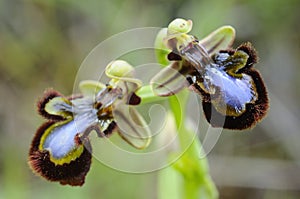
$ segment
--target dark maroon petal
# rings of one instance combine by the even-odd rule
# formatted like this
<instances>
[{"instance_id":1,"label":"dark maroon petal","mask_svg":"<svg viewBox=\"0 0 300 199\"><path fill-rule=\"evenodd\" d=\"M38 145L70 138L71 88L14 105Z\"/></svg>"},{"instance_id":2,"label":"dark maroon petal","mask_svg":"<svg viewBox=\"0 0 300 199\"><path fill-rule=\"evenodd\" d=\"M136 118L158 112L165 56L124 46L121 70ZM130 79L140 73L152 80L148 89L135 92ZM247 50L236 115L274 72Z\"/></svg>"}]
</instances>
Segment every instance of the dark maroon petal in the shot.
<instances>
[{"instance_id":1,"label":"dark maroon petal","mask_svg":"<svg viewBox=\"0 0 300 199\"><path fill-rule=\"evenodd\" d=\"M49 151L44 150L40 152L39 148L40 140L45 130L55 123L54 121L50 121L43 124L37 131L32 141L29 153L29 165L34 172L39 175L50 181L58 181L63 185L80 186L84 185L85 177L90 168L91 162L91 146L88 140L85 138L84 149L81 155L77 158L69 163L65 163L61 165L57 165L50 160L50 156Z\"/></svg>"}]
</instances>

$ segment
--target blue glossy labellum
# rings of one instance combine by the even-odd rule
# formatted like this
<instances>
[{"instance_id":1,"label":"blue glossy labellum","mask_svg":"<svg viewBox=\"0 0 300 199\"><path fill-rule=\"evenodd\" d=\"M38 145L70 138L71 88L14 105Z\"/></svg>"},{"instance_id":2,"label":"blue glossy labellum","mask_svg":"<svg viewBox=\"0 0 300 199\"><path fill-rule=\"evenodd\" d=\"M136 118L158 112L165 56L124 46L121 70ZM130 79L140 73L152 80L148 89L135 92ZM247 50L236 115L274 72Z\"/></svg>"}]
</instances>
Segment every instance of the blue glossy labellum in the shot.
<instances>
[{"instance_id":1,"label":"blue glossy labellum","mask_svg":"<svg viewBox=\"0 0 300 199\"><path fill-rule=\"evenodd\" d=\"M210 76L215 78L213 82L216 87L213 93L209 92L213 85L203 85L206 83L196 70L190 74L195 77L196 77L194 82L189 76L188 80L191 85L190 88L202 96L202 104L204 113L207 120L213 127L221 127L229 129L236 129L240 130L253 127L258 122L265 116L269 107L269 102L266 88L260 74L253 66L257 61L257 56L256 52L250 43L247 43L242 45L235 50L228 50L222 51L214 55L212 58L216 66L216 70L222 75L220 80L221 84L216 86L218 79L213 75Z\"/></svg>"},{"instance_id":2,"label":"blue glossy labellum","mask_svg":"<svg viewBox=\"0 0 300 199\"><path fill-rule=\"evenodd\" d=\"M60 131L56 130L70 124L73 118L70 111L63 111L59 114L52 114L45 110L46 105L54 99L60 98L63 96L54 90L49 90L44 94L44 98L38 102L38 110L40 114L49 120L39 127L33 139L29 152L29 164L34 172L50 181L59 181L62 185L68 184L74 186L79 186L83 185L86 175L90 168L91 162L91 147L88 139L81 140L78 133L71 135L72 137L67 137L68 143L50 143L52 139L57 138L53 134ZM73 132L65 131L67 132L61 132L59 136L61 137L65 134L68 136ZM65 101L70 102L67 98L63 98ZM61 147L70 147L68 148L59 148ZM50 150L54 148L54 151Z\"/></svg>"},{"instance_id":3,"label":"blue glossy labellum","mask_svg":"<svg viewBox=\"0 0 300 199\"><path fill-rule=\"evenodd\" d=\"M55 124L53 120L52 122L48 122L42 125L38 130L32 141L31 147L29 153L29 164L33 171L38 174L50 181L57 181L64 185L68 184L74 186L80 186L84 184L85 177L90 168L91 162L91 149L88 150L87 147L91 145L87 139L85 143L78 144L77 148L78 147L82 147L83 149L76 157L75 155L71 162L60 164L55 163L52 159L49 151L45 149L46 150L42 150L38 147L40 146L41 138L46 130L47 129ZM76 139L81 139L79 138L73 138Z\"/></svg>"}]
</instances>

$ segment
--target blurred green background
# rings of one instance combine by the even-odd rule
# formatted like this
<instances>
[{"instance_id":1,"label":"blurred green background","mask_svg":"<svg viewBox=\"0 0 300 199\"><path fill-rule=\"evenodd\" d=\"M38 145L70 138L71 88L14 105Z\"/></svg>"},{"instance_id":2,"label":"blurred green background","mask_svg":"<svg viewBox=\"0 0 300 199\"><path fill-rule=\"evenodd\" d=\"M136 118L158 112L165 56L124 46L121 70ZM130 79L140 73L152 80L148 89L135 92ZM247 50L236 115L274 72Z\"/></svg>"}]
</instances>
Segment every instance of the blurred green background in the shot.
<instances>
[{"instance_id":1,"label":"blurred green background","mask_svg":"<svg viewBox=\"0 0 300 199\"><path fill-rule=\"evenodd\" d=\"M143 27L164 27L172 20L177 17L192 19L194 23L193 31L199 38L222 25L228 24L236 27L237 35L236 46L245 41L251 41L259 52L260 62L256 67L261 71L270 93L271 107L267 118L254 129L244 132L224 131L215 147L208 157L212 176L220 192L220 198L261 198L265 199L282 198L300 198L300 110L299 106L300 88L300 67L299 63L300 47L300 0L294 0L238 0L215 1L184 0L124 1L119 0L105 1L91 1L49 0L45 1L33 0L1 0L0 5L0 88L1 95L0 114L0 198L11 199L20 198L24 199L35 198L143 198L148 199L157 198L157 172L139 175L123 173L110 169L95 160L83 186L74 188L48 182L32 174L27 165L27 154L31 140L36 129L43 121L36 112L35 103L46 87L52 87L66 94L71 94L77 70L86 56L98 43L115 34L132 28Z\"/></svg>"}]
</instances>

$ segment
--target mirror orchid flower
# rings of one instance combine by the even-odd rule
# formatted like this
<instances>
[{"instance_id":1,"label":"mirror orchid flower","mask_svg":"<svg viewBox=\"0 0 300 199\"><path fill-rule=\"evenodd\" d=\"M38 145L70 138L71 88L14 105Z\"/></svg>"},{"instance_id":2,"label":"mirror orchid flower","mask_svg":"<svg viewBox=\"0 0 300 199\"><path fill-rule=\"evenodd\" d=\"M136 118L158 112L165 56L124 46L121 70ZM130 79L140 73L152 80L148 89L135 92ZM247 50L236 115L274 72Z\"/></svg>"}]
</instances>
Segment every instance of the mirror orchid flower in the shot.
<instances>
[{"instance_id":1,"label":"mirror orchid flower","mask_svg":"<svg viewBox=\"0 0 300 199\"><path fill-rule=\"evenodd\" d=\"M33 139L29 153L29 164L34 172L50 181L57 181L64 185L80 186L84 184L85 177L90 168L92 147L89 138L89 134L94 130L99 137L109 137L113 132L117 132L127 143L138 149L142 149L148 146L151 140L150 131L146 123L134 107L140 103L141 99L134 93L141 87L142 83L139 79L134 78L134 68L126 62L121 60L117 60L110 63L106 68L106 74L111 80L107 85L98 82L89 80L81 82L79 86L81 93L66 97L54 90L47 90L44 94L43 98L38 101L38 111L47 121L39 127Z\"/></svg>"},{"instance_id":2,"label":"mirror orchid flower","mask_svg":"<svg viewBox=\"0 0 300 199\"><path fill-rule=\"evenodd\" d=\"M158 38L163 38L160 42L169 50L165 53L170 64L159 73L152 78L151 83L154 92L159 96L168 96L173 95L186 87L202 96L202 104L204 113L207 120L213 127L221 127L229 129L237 129L241 130L255 126L266 114L269 106L267 91L261 76L259 72L253 67L257 62L258 59L256 51L250 42L241 45L236 49L232 49L231 47L235 37L235 30L229 26L224 26L218 29L203 39L199 41L195 36L188 34L192 28L192 20L176 19L169 24L168 28L159 33Z\"/></svg>"}]
</instances>

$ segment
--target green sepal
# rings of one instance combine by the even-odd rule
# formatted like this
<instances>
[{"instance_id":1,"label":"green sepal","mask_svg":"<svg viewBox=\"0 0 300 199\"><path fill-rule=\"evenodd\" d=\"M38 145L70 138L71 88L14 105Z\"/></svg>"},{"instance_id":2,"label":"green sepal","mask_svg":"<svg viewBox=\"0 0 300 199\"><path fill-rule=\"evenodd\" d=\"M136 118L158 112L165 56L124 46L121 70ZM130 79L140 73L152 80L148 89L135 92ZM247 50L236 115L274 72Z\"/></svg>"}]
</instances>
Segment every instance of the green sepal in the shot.
<instances>
[{"instance_id":1,"label":"green sepal","mask_svg":"<svg viewBox=\"0 0 300 199\"><path fill-rule=\"evenodd\" d=\"M84 80L79 83L79 88L81 92L84 96L88 96L93 97L101 90L107 87L106 86L106 85L100 82L92 80Z\"/></svg>"},{"instance_id":2,"label":"green sepal","mask_svg":"<svg viewBox=\"0 0 300 199\"><path fill-rule=\"evenodd\" d=\"M117 104L113 109L114 121L117 123L118 127L118 132L121 137L128 143L134 147L138 149L143 149L147 147L150 143L151 141L151 130L150 130L148 125L144 119L133 106L130 106L121 104Z\"/></svg>"},{"instance_id":3,"label":"green sepal","mask_svg":"<svg viewBox=\"0 0 300 199\"><path fill-rule=\"evenodd\" d=\"M212 55L220 51L221 50L226 50L231 47L234 41L235 37L235 29L231 26L223 26L214 31L204 38L199 41L199 44L203 46L207 51L210 54L208 55Z\"/></svg>"}]
</instances>

